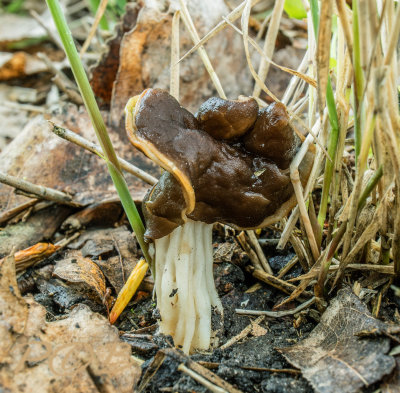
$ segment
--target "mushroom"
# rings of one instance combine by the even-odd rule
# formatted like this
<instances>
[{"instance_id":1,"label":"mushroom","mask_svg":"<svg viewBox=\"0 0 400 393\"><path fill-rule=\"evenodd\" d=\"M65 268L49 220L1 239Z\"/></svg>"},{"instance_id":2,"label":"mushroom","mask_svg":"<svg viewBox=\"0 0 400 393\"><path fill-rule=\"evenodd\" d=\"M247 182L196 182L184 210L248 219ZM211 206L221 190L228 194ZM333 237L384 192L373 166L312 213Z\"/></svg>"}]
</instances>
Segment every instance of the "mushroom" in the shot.
<instances>
[{"instance_id":1,"label":"mushroom","mask_svg":"<svg viewBox=\"0 0 400 393\"><path fill-rule=\"evenodd\" d=\"M155 287L158 307L161 316L160 332L173 336L175 345L181 345L184 352L188 353L193 349L208 349L211 342L211 307L222 314L222 308L213 279L212 225L217 221L236 227L248 229L262 227L277 221L286 215L297 203L290 178L289 165L299 146L299 139L290 127L285 107L281 104L274 104L260 110L255 100L243 97L236 101L212 98L205 102L195 116L179 105L177 100L162 89L147 89L141 95L131 98L126 107L126 126L129 138L132 144L165 169L159 181L148 192L143 202L143 212L146 223L145 239L154 243L155 257ZM310 173L314 154L310 148L299 167L300 179L304 186Z\"/></svg>"}]
</instances>

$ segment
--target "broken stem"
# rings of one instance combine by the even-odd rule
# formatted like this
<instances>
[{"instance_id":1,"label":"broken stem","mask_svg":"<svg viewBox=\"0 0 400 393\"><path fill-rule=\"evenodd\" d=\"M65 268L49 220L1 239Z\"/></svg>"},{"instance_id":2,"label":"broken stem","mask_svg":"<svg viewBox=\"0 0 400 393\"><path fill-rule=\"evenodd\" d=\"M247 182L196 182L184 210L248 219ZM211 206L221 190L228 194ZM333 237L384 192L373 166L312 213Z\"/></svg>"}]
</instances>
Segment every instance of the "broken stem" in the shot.
<instances>
[{"instance_id":1,"label":"broken stem","mask_svg":"<svg viewBox=\"0 0 400 393\"><path fill-rule=\"evenodd\" d=\"M51 131L58 136L83 148L89 151L102 157L102 152L101 147L87 140L81 136L77 134L72 131L59 126L50 121L49 122L53 127ZM122 169L131 174L139 178L149 184L152 185L156 184L158 180L144 171L125 160L117 156L118 161Z\"/></svg>"}]
</instances>

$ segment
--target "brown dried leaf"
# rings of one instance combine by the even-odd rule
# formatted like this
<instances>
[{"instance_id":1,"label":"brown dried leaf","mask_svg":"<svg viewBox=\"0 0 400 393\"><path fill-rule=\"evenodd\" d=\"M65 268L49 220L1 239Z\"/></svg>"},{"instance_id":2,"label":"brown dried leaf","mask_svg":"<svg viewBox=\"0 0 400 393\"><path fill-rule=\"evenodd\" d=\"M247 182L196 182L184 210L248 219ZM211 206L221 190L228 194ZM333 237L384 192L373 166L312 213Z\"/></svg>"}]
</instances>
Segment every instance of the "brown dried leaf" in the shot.
<instances>
[{"instance_id":1,"label":"brown dried leaf","mask_svg":"<svg viewBox=\"0 0 400 393\"><path fill-rule=\"evenodd\" d=\"M25 128L0 154L0 166L4 172L17 177L23 178L33 183L64 191L73 195L75 200L84 205L105 200L109 200L117 195L104 161L99 157L83 149L52 134L47 123L41 115L28 124ZM53 117L54 123L63 125L86 138L92 141L96 141L94 131L87 114L83 109L79 110L74 105L67 105L61 108L62 113ZM130 145L122 128L123 139L114 131L110 130L110 136L117 153L135 165L158 177L159 173L158 166L152 162ZM15 194L12 187L0 184L0 214L27 201L27 197ZM149 186L134 176L126 174L126 178L132 197L136 201L141 201Z\"/></svg>"},{"instance_id":2,"label":"brown dried leaf","mask_svg":"<svg viewBox=\"0 0 400 393\"><path fill-rule=\"evenodd\" d=\"M31 215L24 221L8 226L0 231L0 258L7 255L13 250L20 250L29 247L42 240L51 238L65 218L71 211L71 207L61 206L50 206ZM1 194L2 188L0 185L0 201L2 196ZM0 209L2 207L0 202Z\"/></svg>"},{"instance_id":3,"label":"brown dried leaf","mask_svg":"<svg viewBox=\"0 0 400 393\"><path fill-rule=\"evenodd\" d=\"M364 304L347 288L339 291L337 296L322 316L321 321L308 338L291 347L278 349L292 365L301 369L303 375L312 385L316 391L325 393L332 392L355 392L362 388L378 381L393 370L395 362L393 357L386 355L390 348L390 340L386 338L362 339L354 335L361 330L370 330L383 327L384 323L373 318Z\"/></svg>"},{"instance_id":4,"label":"brown dried leaf","mask_svg":"<svg viewBox=\"0 0 400 393\"><path fill-rule=\"evenodd\" d=\"M96 263L100 268L108 280L115 289L117 293L119 293L136 264L138 259L137 252L137 245L134 235L124 226L112 229L95 229L89 230L82 234L75 242L71 243L68 247L74 249L80 248L83 256L102 256L102 259L97 260ZM107 259L106 255L111 253L118 254Z\"/></svg>"},{"instance_id":5,"label":"brown dried leaf","mask_svg":"<svg viewBox=\"0 0 400 393\"><path fill-rule=\"evenodd\" d=\"M45 64L34 56L23 52L8 53L0 52L0 81L3 81L15 78L23 77L27 75L31 75L37 73L48 70Z\"/></svg>"},{"instance_id":6,"label":"brown dried leaf","mask_svg":"<svg viewBox=\"0 0 400 393\"><path fill-rule=\"evenodd\" d=\"M25 322L28 312L28 308L19 291L15 275L15 262L13 256L10 256L0 260L0 291L1 319L0 321L7 321L15 332L19 334L22 334L25 327Z\"/></svg>"},{"instance_id":7,"label":"brown dried leaf","mask_svg":"<svg viewBox=\"0 0 400 393\"><path fill-rule=\"evenodd\" d=\"M385 378L384 382L380 385L381 393L400 393L400 356L398 356L394 359L396 359L396 365L395 369L391 375L387 378Z\"/></svg>"},{"instance_id":8,"label":"brown dried leaf","mask_svg":"<svg viewBox=\"0 0 400 393\"><path fill-rule=\"evenodd\" d=\"M104 104L110 104L113 86L117 73L119 65L119 54L122 37L135 26L139 9L139 5L135 2L126 4L126 12L121 23L116 26L114 36L107 41L107 49L97 65L91 69L91 85L96 97L101 99Z\"/></svg>"},{"instance_id":9,"label":"brown dried leaf","mask_svg":"<svg viewBox=\"0 0 400 393\"><path fill-rule=\"evenodd\" d=\"M266 329L262 327L258 324L254 322L252 322L251 330L251 334L255 337L263 336L268 333L267 329Z\"/></svg>"},{"instance_id":10,"label":"brown dried leaf","mask_svg":"<svg viewBox=\"0 0 400 393\"><path fill-rule=\"evenodd\" d=\"M105 298L106 290L105 277L100 269L93 261L88 258L84 258L79 251L70 251L65 257L65 258L57 262L53 274L64 280L76 283L83 283L91 289L96 291L101 301Z\"/></svg>"},{"instance_id":11,"label":"brown dried leaf","mask_svg":"<svg viewBox=\"0 0 400 393\"><path fill-rule=\"evenodd\" d=\"M132 392L141 374L140 367L132 360L130 345L120 341L117 329L113 328L105 318L91 311L88 307L81 305L73 309L67 318L49 323L45 320L46 310L31 299L25 299L21 297L15 284L15 268L12 258L7 258L0 266L0 314L2 318L0 322L0 356L2 363L0 382L1 389L8 392L81 392L96 393L100 391L115 392Z\"/></svg>"},{"instance_id":12,"label":"brown dried leaf","mask_svg":"<svg viewBox=\"0 0 400 393\"><path fill-rule=\"evenodd\" d=\"M140 93L147 88L158 88L169 89L170 79L170 53L172 18L176 7L173 1L157 1L144 2L137 16L136 24L123 37L120 48L119 56L119 69L113 86L111 103L110 124L115 127L123 127L123 110L129 98ZM250 94L251 80L248 76L248 72L240 36L231 29L225 29L218 34L218 39L210 40L207 44L206 49L228 97L235 98L241 94ZM180 101L182 105L190 110L196 111L205 98L213 94L214 89L207 72L198 54L193 54L180 64ZM213 28L229 11L223 0L207 0L200 3L193 0L188 0L187 5L199 35L203 36ZM184 26L180 26L180 49L183 54L191 48L193 44ZM99 77L102 78L102 74L98 72ZM101 79L97 83L102 83Z\"/></svg>"},{"instance_id":13,"label":"brown dried leaf","mask_svg":"<svg viewBox=\"0 0 400 393\"><path fill-rule=\"evenodd\" d=\"M38 243L23 250L18 251L14 254L16 269L17 272L20 272L24 270L28 267L46 258L56 252L59 247L54 245L50 243Z\"/></svg>"}]
</instances>

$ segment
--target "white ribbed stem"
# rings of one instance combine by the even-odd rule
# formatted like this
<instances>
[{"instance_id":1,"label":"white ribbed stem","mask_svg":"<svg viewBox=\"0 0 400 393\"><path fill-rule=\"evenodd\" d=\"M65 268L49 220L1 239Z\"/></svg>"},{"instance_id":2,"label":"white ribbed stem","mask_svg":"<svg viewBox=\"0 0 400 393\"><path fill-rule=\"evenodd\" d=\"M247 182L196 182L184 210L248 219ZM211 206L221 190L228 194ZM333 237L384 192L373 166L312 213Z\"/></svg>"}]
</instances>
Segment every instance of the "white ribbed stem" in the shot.
<instances>
[{"instance_id":1,"label":"white ribbed stem","mask_svg":"<svg viewBox=\"0 0 400 393\"><path fill-rule=\"evenodd\" d=\"M188 220L184 225L177 228L168 235L155 241L155 254L156 276L155 285L157 297L157 305L161 315L160 332L172 336L176 345L181 345L184 352L188 354L191 349L209 349L211 337L211 311L212 306L216 307L222 315L222 306L215 287L213 276L212 225L196 221Z\"/></svg>"}]
</instances>

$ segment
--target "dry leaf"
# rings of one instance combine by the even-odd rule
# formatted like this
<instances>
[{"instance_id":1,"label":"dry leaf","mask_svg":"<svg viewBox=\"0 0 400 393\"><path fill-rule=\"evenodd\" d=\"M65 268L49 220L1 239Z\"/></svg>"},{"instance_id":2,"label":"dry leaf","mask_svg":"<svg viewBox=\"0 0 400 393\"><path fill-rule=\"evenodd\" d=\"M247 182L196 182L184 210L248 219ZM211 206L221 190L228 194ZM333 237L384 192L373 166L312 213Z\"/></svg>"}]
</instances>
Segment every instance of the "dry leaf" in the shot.
<instances>
[{"instance_id":1,"label":"dry leaf","mask_svg":"<svg viewBox=\"0 0 400 393\"><path fill-rule=\"evenodd\" d=\"M47 66L40 60L34 56L24 52L18 52L12 53L4 52L0 52L0 81L3 81L15 78L23 77L27 75L31 75L37 73L47 70Z\"/></svg>"},{"instance_id":2,"label":"dry leaf","mask_svg":"<svg viewBox=\"0 0 400 393\"><path fill-rule=\"evenodd\" d=\"M264 328L259 325L259 324L252 322L251 334L255 337L263 336L268 333L267 329Z\"/></svg>"},{"instance_id":3,"label":"dry leaf","mask_svg":"<svg viewBox=\"0 0 400 393\"><path fill-rule=\"evenodd\" d=\"M45 239L51 238L64 220L70 214L72 209L70 207L54 205L41 210L31 215L24 221L8 226L0 231L0 258L6 256L12 251L24 249L33 245ZM0 184L0 209L3 208L7 209L7 205L1 205L1 192L2 188Z\"/></svg>"},{"instance_id":4,"label":"dry leaf","mask_svg":"<svg viewBox=\"0 0 400 393\"><path fill-rule=\"evenodd\" d=\"M25 179L33 183L64 191L73 195L75 200L84 205L111 199L117 195L105 163L101 158L83 149L52 134L47 123L42 116L38 116L28 124L25 128L0 154L0 166L5 173ZM55 123L65 126L89 140L96 141L94 131L87 114L83 107L80 111L73 105L66 105L61 108L62 113L53 117ZM121 140L117 133L110 131L110 136L117 153L135 165L147 171L155 176L159 176L159 170L157 165L153 163L129 144L123 129L125 141ZM14 188L0 184L0 214L26 202L28 198L14 193ZM136 201L141 201L149 186L132 175L126 174L126 178L132 197Z\"/></svg>"},{"instance_id":5,"label":"dry leaf","mask_svg":"<svg viewBox=\"0 0 400 393\"><path fill-rule=\"evenodd\" d=\"M396 358L396 365L395 369L392 374L387 378L385 378L385 381L381 384L380 389L381 389L381 393L400 393L400 358L398 355Z\"/></svg>"},{"instance_id":6,"label":"dry leaf","mask_svg":"<svg viewBox=\"0 0 400 393\"><path fill-rule=\"evenodd\" d=\"M348 288L339 291L337 296L322 316L319 324L312 332L308 338L291 347L278 349L292 365L301 369L303 375L311 384L317 392L329 393L347 393L359 391L362 387L368 386L378 381L393 370L395 362L393 357L387 355L390 348L390 340L386 338L362 339L354 335L360 330L370 330L383 327L384 323L372 317L367 308Z\"/></svg>"},{"instance_id":7,"label":"dry leaf","mask_svg":"<svg viewBox=\"0 0 400 393\"><path fill-rule=\"evenodd\" d=\"M50 243L38 243L26 249L18 251L14 254L16 269L17 272L20 272L24 270L28 267L46 258L56 252L59 247L54 245Z\"/></svg>"},{"instance_id":8,"label":"dry leaf","mask_svg":"<svg viewBox=\"0 0 400 393\"><path fill-rule=\"evenodd\" d=\"M7 392L49 392L65 393L81 392L96 393L100 391L115 392L132 392L140 376L140 367L133 361L129 344L123 343L119 340L118 330L112 327L104 317L90 311L88 307L81 305L73 309L67 318L49 323L45 320L46 310L30 298L25 299L19 294L15 278L15 268L12 257L5 259L0 265L0 314L2 318L0 322L0 356L2 364L0 376L0 390Z\"/></svg>"},{"instance_id":9,"label":"dry leaf","mask_svg":"<svg viewBox=\"0 0 400 393\"><path fill-rule=\"evenodd\" d=\"M91 289L96 291L101 301L104 299L106 292L106 287L104 275L100 269L91 259L83 257L80 251L70 251L65 257L65 258L57 262L53 274L66 281L77 283L83 283Z\"/></svg>"},{"instance_id":10,"label":"dry leaf","mask_svg":"<svg viewBox=\"0 0 400 393\"><path fill-rule=\"evenodd\" d=\"M121 22L116 26L114 36L107 41L107 49L97 65L91 69L91 85L96 97L101 99L101 102L109 105L111 100L113 84L116 78L119 65L119 54L121 42L123 35L134 27L136 23L138 12L140 8L139 3L126 3L126 11Z\"/></svg>"},{"instance_id":11,"label":"dry leaf","mask_svg":"<svg viewBox=\"0 0 400 393\"><path fill-rule=\"evenodd\" d=\"M102 256L102 259L96 260L96 264L100 267L107 279L115 289L117 293L119 293L136 264L138 259L137 254L137 245L134 235L124 226L112 229L95 229L89 230L82 234L75 242L71 243L68 247L74 249L80 248L83 256ZM118 254L107 258L106 257L109 253Z\"/></svg>"},{"instance_id":12,"label":"dry leaf","mask_svg":"<svg viewBox=\"0 0 400 393\"><path fill-rule=\"evenodd\" d=\"M169 89L170 79L170 50L172 19L177 4L173 1L167 1L156 0L151 2L143 2L136 19L135 9L132 11L131 20L132 24L130 29L123 36L119 52L119 62L117 75L113 84L109 84L108 90L112 90L110 117L110 122L113 127L123 129L123 110L129 98L140 93L147 88L158 88ZM240 37L233 29L226 28L218 34L218 39L211 40L206 44L206 49L227 96L235 99L241 94L250 94L252 84L248 71ZM215 90L208 74L198 54L193 54L180 63L180 101L182 105L190 110L196 111L201 103L207 98L214 94ZM208 0L200 2L189 0L187 5L199 35L203 36L220 21L222 16L226 16L230 12L223 0ZM180 35L180 50L182 55L194 45L185 28L181 22ZM92 85L97 86L103 83L103 73L93 69ZM108 59L114 73L115 49L113 45L110 50L112 54ZM103 98L107 96L101 88L96 90ZM100 70L105 70L104 59L100 65Z\"/></svg>"}]
</instances>

